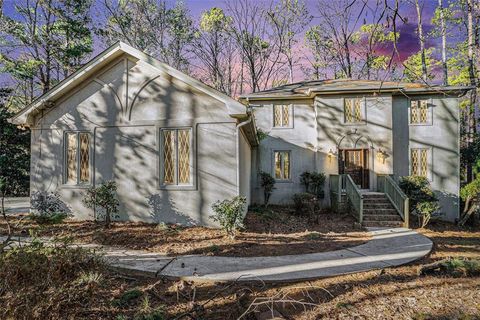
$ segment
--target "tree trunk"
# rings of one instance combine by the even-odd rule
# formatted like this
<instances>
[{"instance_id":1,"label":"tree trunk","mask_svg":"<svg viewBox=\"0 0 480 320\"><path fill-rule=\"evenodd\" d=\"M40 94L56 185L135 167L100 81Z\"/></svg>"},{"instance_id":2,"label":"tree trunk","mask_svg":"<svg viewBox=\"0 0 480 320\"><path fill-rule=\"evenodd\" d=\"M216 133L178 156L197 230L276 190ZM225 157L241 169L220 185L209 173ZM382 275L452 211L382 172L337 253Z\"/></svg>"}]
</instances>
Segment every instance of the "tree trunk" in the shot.
<instances>
[{"instance_id":1,"label":"tree trunk","mask_svg":"<svg viewBox=\"0 0 480 320\"><path fill-rule=\"evenodd\" d=\"M417 13L418 21L418 34L420 45L421 56L422 70L422 79L425 83L427 80L427 70L426 61L425 44L425 40L423 31L422 18L422 14L419 2L419 0L415 0L415 5Z\"/></svg>"},{"instance_id":2,"label":"tree trunk","mask_svg":"<svg viewBox=\"0 0 480 320\"><path fill-rule=\"evenodd\" d=\"M110 228L111 219L110 212L109 210L106 210L105 223L105 228L108 228L106 229Z\"/></svg>"},{"instance_id":3,"label":"tree trunk","mask_svg":"<svg viewBox=\"0 0 480 320\"><path fill-rule=\"evenodd\" d=\"M475 39L473 21L473 17L474 5L473 0L467 0L467 19L468 47L468 66L470 85L476 88L476 79L474 61L474 51ZM473 141L474 136L476 132L476 103L477 98L476 89L470 91L470 106L467 111L467 146L471 144ZM472 164L467 164L467 182L471 182L473 179L473 173Z\"/></svg>"},{"instance_id":4,"label":"tree trunk","mask_svg":"<svg viewBox=\"0 0 480 320\"><path fill-rule=\"evenodd\" d=\"M443 84L444 86L448 86L448 70L446 52L446 24L444 15L443 0L438 0L438 4L440 11L441 34L442 42L442 58L443 80Z\"/></svg>"}]
</instances>

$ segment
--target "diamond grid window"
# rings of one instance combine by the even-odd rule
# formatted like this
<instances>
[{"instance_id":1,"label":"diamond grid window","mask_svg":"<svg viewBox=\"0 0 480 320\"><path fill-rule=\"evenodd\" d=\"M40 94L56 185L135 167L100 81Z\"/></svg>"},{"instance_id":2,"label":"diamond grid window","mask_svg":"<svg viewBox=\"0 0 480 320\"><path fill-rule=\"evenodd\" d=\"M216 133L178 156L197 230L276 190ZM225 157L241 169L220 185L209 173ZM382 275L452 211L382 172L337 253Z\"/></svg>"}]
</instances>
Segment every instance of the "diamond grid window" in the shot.
<instances>
[{"instance_id":1,"label":"diamond grid window","mask_svg":"<svg viewBox=\"0 0 480 320\"><path fill-rule=\"evenodd\" d=\"M163 184L168 185L187 185L191 184L191 145L191 129L167 129L162 130L163 136Z\"/></svg>"},{"instance_id":2,"label":"diamond grid window","mask_svg":"<svg viewBox=\"0 0 480 320\"><path fill-rule=\"evenodd\" d=\"M418 149L411 149L411 175L427 177L428 175L428 149L424 148L420 148Z\"/></svg>"},{"instance_id":3,"label":"diamond grid window","mask_svg":"<svg viewBox=\"0 0 480 320\"><path fill-rule=\"evenodd\" d=\"M274 108L274 127L289 127L290 125L290 121L291 117L290 113L290 109L289 105L274 105L273 110Z\"/></svg>"},{"instance_id":4,"label":"diamond grid window","mask_svg":"<svg viewBox=\"0 0 480 320\"><path fill-rule=\"evenodd\" d=\"M427 124L428 122L428 100L413 100L411 101L410 110L410 123L413 124Z\"/></svg>"},{"instance_id":5,"label":"diamond grid window","mask_svg":"<svg viewBox=\"0 0 480 320\"><path fill-rule=\"evenodd\" d=\"M67 159L66 164L66 181L69 183L77 183L77 133L67 133L67 151L66 155Z\"/></svg>"},{"instance_id":6,"label":"diamond grid window","mask_svg":"<svg viewBox=\"0 0 480 320\"><path fill-rule=\"evenodd\" d=\"M88 133L79 133L80 139L80 182L83 183L88 183L90 180L90 155L89 153L90 137Z\"/></svg>"},{"instance_id":7,"label":"diamond grid window","mask_svg":"<svg viewBox=\"0 0 480 320\"><path fill-rule=\"evenodd\" d=\"M190 131L188 130L178 130L179 158L178 170L179 174L179 183L186 184L190 182Z\"/></svg>"},{"instance_id":8,"label":"diamond grid window","mask_svg":"<svg viewBox=\"0 0 480 320\"><path fill-rule=\"evenodd\" d=\"M164 136L164 184L173 184L175 179L174 169L175 161L175 130L163 130Z\"/></svg>"},{"instance_id":9,"label":"diamond grid window","mask_svg":"<svg viewBox=\"0 0 480 320\"><path fill-rule=\"evenodd\" d=\"M278 180L289 180L290 178L290 152L288 151L275 151L274 153L275 169L274 167L275 174L275 178Z\"/></svg>"},{"instance_id":10,"label":"diamond grid window","mask_svg":"<svg viewBox=\"0 0 480 320\"><path fill-rule=\"evenodd\" d=\"M346 98L344 101L344 108L345 122L348 123L357 123L362 122L362 98Z\"/></svg>"},{"instance_id":11,"label":"diamond grid window","mask_svg":"<svg viewBox=\"0 0 480 320\"><path fill-rule=\"evenodd\" d=\"M90 157L90 146L91 142L90 133L84 132L68 132L65 136L65 183L75 185L90 183L91 178Z\"/></svg>"}]
</instances>

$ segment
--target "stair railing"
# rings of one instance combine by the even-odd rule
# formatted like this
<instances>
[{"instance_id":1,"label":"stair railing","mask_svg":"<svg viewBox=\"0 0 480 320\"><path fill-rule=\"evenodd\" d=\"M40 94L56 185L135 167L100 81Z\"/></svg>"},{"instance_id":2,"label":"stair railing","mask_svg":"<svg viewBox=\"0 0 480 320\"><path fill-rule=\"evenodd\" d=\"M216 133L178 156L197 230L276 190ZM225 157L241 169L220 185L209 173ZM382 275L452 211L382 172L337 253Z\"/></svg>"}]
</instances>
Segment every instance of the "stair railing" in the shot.
<instances>
[{"instance_id":1,"label":"stair railing","mask_svg":"<svg viewBox=\"0 0 480 320\"><path fill-rule=\"evenodd\" d=\"M408 228L409 226L409 199L392 178L388 175L377 175L377 187L379 192L383 192L391 202L398 213L402 218L404 222L404 226Z\"/></svg>"},{"instance_id":2,"label":"stair railing","mask_svg":"<svg viewBox=\"0 0 480 320\"><path fill-rule=\"evenodd\" d=\"M363 222L363 196L360 191L358 187L354 182L350 175L346 174L345 183L345 188L348 199L354 210L354 215L358 222L361 223Z\"/></svg>"}]
</instances>

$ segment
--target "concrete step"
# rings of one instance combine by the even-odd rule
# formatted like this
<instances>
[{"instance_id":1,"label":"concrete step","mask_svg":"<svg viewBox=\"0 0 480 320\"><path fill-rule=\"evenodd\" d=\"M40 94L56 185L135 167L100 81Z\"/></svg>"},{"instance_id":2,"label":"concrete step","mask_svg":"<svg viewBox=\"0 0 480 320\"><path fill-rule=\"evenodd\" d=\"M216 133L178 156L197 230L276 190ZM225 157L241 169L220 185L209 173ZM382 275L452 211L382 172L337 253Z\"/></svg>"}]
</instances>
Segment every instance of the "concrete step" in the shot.
<instances>
[{"instance_id":1,"label":"concrete step","mask_svg":"<svg viewBox=\"0 0 480 320\"><path fill-rule=\"evenodd\" d=\"M398 215L397 211L393 208L383 209L385 208L379 209L378 208L372 209L365 209L364 207L363 214L366 215Z\"/></svg>"},{"instance_id":2,"label":"concrete step","mask_svg":"<svg viewBox=\"0 0 480 320\"><path fill-rule=\"evenodd\" d=\"M362 225L365 227L402 227L404 223L403 221L363 221Z\"/></svg>"},{"instance_id":3,"label":"concrete step","mask_svg":"<svg viewBox=\"0 0 480 320\"><path fill-rule=\"evenodd\" d=\"M388 201L388 200L387 196L383 193L364 193L362 194L364 199L370 199L375 200L384 199Z\"/></svg>"},{"instance_id":4,"label":"concrete step","mask_svg":"<svg viewBox=\"0 0 480 320\"><path fill-rule=\"evenodd\" d=\"M365 222L366 221L403 221L401 217L398 215L389 215L371 214L364 214L363 218Z\"/></svg>"}]
</instances>

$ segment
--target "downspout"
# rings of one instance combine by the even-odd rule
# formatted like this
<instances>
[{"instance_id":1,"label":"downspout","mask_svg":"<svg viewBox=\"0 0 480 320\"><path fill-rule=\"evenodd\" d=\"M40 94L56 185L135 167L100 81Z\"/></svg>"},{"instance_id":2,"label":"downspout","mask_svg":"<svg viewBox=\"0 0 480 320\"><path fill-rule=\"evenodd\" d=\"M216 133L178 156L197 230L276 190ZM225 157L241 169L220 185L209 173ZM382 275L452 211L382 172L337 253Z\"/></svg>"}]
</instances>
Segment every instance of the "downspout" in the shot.
<instances>
[{"instance_id":1,"label":"downspout","mask_svg":"<svg viewBox=\"0 0 480 320\"><path fill-rule=\"evenodd\" d=\"M237 123L236 130L237 140L236 147L236 151L237 171L237 194L240 195L240 133L240 128L252 122L252 120L251 111L249 106L247 106L247 111L248 119L245 121L238 124ZM248 97L247 99L247 104L248 102Z\"/></svg>"}]
</instances>

